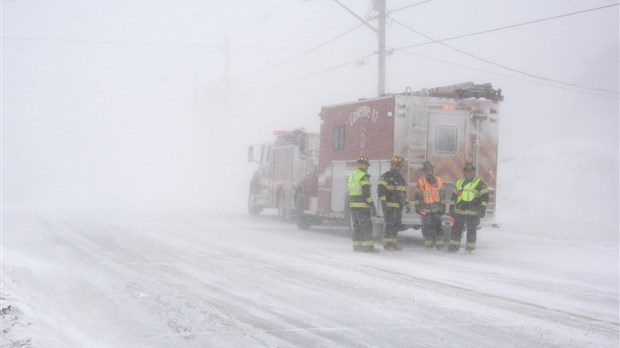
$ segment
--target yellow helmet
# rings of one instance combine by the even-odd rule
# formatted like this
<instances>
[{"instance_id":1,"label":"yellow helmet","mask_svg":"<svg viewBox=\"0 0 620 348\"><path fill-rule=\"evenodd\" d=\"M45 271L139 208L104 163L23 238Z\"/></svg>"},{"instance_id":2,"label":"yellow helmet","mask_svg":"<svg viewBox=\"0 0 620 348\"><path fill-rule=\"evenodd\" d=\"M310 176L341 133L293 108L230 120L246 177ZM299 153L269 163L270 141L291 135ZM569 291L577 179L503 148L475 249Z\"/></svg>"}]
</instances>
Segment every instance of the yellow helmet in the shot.
<instances>
[{"instance_id":1,"label":"yellow helmet","mask_svg":"<svg viewBox=\"0 0 620 348\"><path fill-rule=\"evenodd\" d=\"M395 155L394 155L390 161L391 165L398 167L402 167L404 163L404 159L402 157Z\"/></svg>"},{"instance_id":2,"label":"yellow helmet","mask_svg":"<svg viewBox=\"0 0 620 348\"><path fill-rule=\"evenodd\" d=\"M365 156L362 156L358 157L358 158L356 162L359 163L365 164L369 166L370 166L370 163L367 157Z\"/></svg>"}]
</instances>

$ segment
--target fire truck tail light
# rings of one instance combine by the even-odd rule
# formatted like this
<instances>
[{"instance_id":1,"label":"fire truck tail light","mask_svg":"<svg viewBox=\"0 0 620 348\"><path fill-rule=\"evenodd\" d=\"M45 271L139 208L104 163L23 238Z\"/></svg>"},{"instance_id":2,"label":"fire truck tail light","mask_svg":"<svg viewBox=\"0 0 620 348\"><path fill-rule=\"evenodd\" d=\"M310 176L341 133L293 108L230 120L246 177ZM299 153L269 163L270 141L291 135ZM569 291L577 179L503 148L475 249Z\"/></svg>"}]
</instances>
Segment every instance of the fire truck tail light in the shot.
<instances>
[{"instance_id":1,"label":"fire truck tail light","mask_svg":"<svg viewBox=\"0 0 620 348\"><path fill-rule=\"evenodd\" d=\"M273 133L274 136L282 135L282 134L286 133L286 131L278 130L274 130Z\"/></svg>"},{"instance_id":2,"label":"fire truck tail light","mask_svg":"<svg viewBox=\"0 0 620 348\"><path fill-rule=\"evenodd\" d=\"M453 111L451 110L456 110L456 106L452 105L444 104L442 107L443 110L448 110Z\"/></svg>"}]
</instances>

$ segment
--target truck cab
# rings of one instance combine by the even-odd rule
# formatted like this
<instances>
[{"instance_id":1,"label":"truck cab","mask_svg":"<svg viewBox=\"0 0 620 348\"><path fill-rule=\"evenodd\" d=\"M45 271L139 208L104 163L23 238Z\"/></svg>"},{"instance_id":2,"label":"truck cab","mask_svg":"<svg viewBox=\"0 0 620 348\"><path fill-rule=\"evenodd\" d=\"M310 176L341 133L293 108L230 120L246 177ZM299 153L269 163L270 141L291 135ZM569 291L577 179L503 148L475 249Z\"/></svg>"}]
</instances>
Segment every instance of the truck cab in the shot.
<instances>
[{"instance_id":1,"label":"truck cab","mask_svg":"<svg viewBox=\"0 0 620 348\"><path fill-rule=\"evenodd\" d=\"M318 161L319 145L318 134L309 133L302 129L297 129L292 131L274 131L275 140L269 143L253 145L248 148L248 160L258 164L258 168L254 173L250 183L248 201L248 210L250 214L259 214L265 208L274 208L278 210L278 216L282 221L295 215L295 193L307 177L316 173Z\"/></svg>"}]
</instances>

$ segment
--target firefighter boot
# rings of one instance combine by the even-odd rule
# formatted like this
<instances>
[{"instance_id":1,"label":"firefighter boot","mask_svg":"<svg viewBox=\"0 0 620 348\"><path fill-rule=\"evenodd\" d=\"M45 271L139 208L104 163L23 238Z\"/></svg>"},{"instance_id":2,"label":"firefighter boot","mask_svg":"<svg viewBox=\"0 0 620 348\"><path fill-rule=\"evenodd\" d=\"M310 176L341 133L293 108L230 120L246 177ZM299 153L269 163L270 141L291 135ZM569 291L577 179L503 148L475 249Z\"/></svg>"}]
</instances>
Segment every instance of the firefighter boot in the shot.
<instances>
[{"instance_id":1,"label":"firefighter boot","mask_svg":"<svg viewBox=\"0 0 620 348\"><path fill-rule=\"evenodd\" d=\"M425 243L425 249L428 250L432 250L434 248L434 244L432 240L426 240Z\"/></svg>"},{"instance_id":2,"label":"firefighter boot","mask_svg":"<svg viewBox=\"0 0 620 348\"><path fill-rule=\"evenodd\" d=\"M378 249L371 245L371 246L363 250L362 251L362 252L369 253L379 253L380 251L380 249Z\"/></svg>"}]
</instances>

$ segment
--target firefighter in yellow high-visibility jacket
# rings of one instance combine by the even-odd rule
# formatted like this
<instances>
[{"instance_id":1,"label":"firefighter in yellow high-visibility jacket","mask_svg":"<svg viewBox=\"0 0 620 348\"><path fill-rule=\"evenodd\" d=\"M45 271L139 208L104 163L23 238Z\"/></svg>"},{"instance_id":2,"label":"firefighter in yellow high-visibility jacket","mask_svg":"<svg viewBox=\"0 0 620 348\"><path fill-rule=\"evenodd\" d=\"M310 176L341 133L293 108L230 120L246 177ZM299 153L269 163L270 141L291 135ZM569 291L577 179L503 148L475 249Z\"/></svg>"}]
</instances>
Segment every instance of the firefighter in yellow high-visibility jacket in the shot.
<instances>
[{"instance_id":1,"label":"firefighter in yellow high-visibility jacket","mask_svg":"<svg viewBox=\"0 0 620 348\"><path fill-rule=\"evenodd\" d=\"M370 164L367 157L362 156L357 159L357 168L348 179L348 187L349 205L353 223L353 230L352 242L354 251L376 253L381 251L374 247L372 235L373 230L371 217L376 215L376 209L371 194L371 190L370 175L366 173Z\"/></svg>"},{"instance_id":2,"label":"firefighter in yellow high-visibility jacket","mask_svg":"<svg viewBox=\"0 0 620 348\"><path fill-rule=\"evenodd\" d=\"M467 162L463 168L464 178L460 178L455 184L450 204L450 214L454 219L454 223L452 227L449 247L449 251L456 252L460 249L463 230L466 225L467 231L465 253L470 254L476 247L476 241L477 227L481 220L485 215L489 197L487 186L480 178L475 176L476 169L471 162Z\"/></svg>"},{"instance_id":3,"label":"firefighter in yellow high-visibility jacket","mask_svg":"<svg viewBox=\"0 0 620 348\"><path fill-rule=\"evenodd\" d=\"M417 184L414 196L414 201L415 211L422 216L422 233L424 238L426 250L435 247L439 250L445 250L443 237L442 216L446 210L446 196L442 178L434 175L434 166L429 162L423 162L423 176L419 178Z\"/></svg>"}]
</instances>

